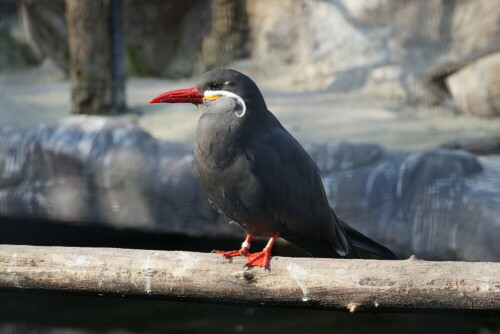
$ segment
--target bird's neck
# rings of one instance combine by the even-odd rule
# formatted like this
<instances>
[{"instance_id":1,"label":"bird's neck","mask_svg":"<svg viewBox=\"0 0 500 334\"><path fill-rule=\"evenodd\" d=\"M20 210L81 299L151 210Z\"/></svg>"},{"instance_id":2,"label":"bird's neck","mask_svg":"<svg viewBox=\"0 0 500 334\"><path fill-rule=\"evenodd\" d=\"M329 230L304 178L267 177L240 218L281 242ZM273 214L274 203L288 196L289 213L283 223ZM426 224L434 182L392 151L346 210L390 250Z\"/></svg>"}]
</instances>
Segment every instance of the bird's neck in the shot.
<instances>
[{"instance_id":1,"label":"bird's neck","mask_svg":"<svg viewBox=\"0 0 500 334\"><path fill-rule=\"evenodd\" d=\"M253 138L261 133L269 132L274 127L279 127L283 128L281 124L273 114L266 109L258 113L250 111L245 117L239 118L232 113L203 113L199 120L196 134L195 153L195 158L201 158L219 168L223 168L232 163L237 154L245 151L247 144L253 140Z\"/></svg>"},{"instance_id":2,"label":"bird's neck","mask_svg":"<svg viewBox=\"0 0 500 334\"><path fill-rule=\"evenodd\" d=\"M242 128L241 124L243 120L237 118L233 115L229 114L209 113L204 113L200 118L198 123L195 147L195 159L202 159L215 168L223 168L231 163L241 147L242 133Z\"/></svg>"}]
</instances>

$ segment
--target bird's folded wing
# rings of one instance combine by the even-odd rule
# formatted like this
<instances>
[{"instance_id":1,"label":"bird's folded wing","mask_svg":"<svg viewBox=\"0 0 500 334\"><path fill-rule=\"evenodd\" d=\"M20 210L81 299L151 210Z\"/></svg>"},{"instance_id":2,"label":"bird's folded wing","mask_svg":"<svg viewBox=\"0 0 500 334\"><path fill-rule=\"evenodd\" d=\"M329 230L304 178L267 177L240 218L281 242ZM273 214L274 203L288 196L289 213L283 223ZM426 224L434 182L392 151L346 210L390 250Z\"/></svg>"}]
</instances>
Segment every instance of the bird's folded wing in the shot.
<instances>
[{"instance_id":1,"label":"bird's folded wing","mask_svg":"<svg viewBox=\"0 0 500 334\"><path fill-rule=\"evenodd\" d=\"M335 218L331 211L324 189L317 166L297 141L283 128L275 127L259 138L253 147L256 156L254 173L261 183L264 189L264 203L269 214L275 221L283 223L293 234L319 241L327 241L340 256L344 256L350 252L350 245L343 228Z\"/></svg>"}]
</instances>

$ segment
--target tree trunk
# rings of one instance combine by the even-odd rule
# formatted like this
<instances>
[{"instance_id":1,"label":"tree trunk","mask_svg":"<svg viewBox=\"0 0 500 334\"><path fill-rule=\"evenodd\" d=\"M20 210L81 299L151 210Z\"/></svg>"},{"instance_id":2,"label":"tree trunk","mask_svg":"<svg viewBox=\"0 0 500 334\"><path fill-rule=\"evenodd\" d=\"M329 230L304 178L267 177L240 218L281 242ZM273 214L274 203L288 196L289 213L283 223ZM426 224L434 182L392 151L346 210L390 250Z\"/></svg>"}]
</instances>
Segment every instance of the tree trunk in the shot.
<instances>
[{"instance_id":1,"label":"tree trunk","mask_svg":"<svg viewBox=\"0 0 500 334\"><path fill-rule=\"evenodd\" d=\"M109 9L102 0L66 0L66 14L68 26L70 62L70 70L72 97L72 114L101 114L121 112L124 108L124 98L115 98L117 91L123 96L123 85L117 85L113 82L112 43L109 15Z\"/></svg>"},{"instance_id":2,"label":"tree trunk","mask_svg":"<svg viewBox=\"0 0 500 334\"><path fill-rule=\"evenodd\" d=\"M223 66L234 60L248 55L248 51L245 44L246 44L248 32L248 21L245 0L211 0L211 26L210 33L204 39L202 43L202 53L201 66L203 71L205 70Z\"/></svg>"},{"instance_id":3,"label":"tree trunk","mask_svg":"<svg viewBox=\"0 0 500 334\"><path fill-rule=\"evenodd\" d=\"M123 0L108 0L109 8L109 29L111 44L111 70L112 92L112 99L113 109L118 112L122 112L126 109L125 102L125 82L126 76L125 53L125 47L123 23Z\"/></svg>"}]
</instances>

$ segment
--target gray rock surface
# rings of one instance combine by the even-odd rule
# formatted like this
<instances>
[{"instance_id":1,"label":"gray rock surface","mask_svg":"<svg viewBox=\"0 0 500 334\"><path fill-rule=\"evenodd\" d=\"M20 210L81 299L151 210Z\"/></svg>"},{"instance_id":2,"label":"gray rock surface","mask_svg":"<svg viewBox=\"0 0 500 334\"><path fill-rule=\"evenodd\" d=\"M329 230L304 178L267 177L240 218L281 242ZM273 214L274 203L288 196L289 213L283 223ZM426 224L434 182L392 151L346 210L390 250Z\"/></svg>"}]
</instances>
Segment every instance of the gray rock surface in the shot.
<instances>
[{"instance_id":1,"label":"gray rock surface","mask_svg":"<svg viewBox=\"0 0 500 334\"><path fill-rule=\"evenodd\" d=\"M284 76L288 76L288 84L296 90L326 88L339 92L362 90L371 93L430 103L442 101L447 96L443 79L450 73L483 56L500 50L500 13L498 0L475 0L453 1L430 0L426 1L376 0L347 1L343 0L305 0L292 2L284 0L256 0L248 3L252 43L252 59L265 71L272 73L269 78L277 77L276 72L280 67Z\"/></svg>"},{"instance_id":2,"label":"gray rock surface","mask_svg":"<svg viewBox=\"0 0 500 334\"><path fill-rule=\"evenodd\" d=\"M447 76L471 62L500 50L500 0L435 0L417 1L385 0L253 0L243 2L246 10L245 15L237 15L238 23L226 20L231 30L247 37L251 53L247 61L235 66L254 77L261 73L266 80L276 82L275 86L284 89L303 90L328 89L334 92L350 92L357 91L403 99L413 102L439 103L450 97L443 82ZM154 75L173 78L191 75L203 66L205 38L217 28L212 25L211 1L192 0L180 1L168 0L128 0L124 2L125 14L126 44L129 73L141 75ZM21 24L16 35L39 57L52 57L63 67L67 68L67 47L63 0L22 1ZM213 58L222 57L225 48L215 46ZM247 52L234 53L246 58Z\"/></svg>"},{"instance_id":3,"label":"gray rock surface","mask_svg":"<svg viewBox=\"0 0 500 334\"><path fill-rule=\"evenodd\" d=\"M135 75L152 75L172 77L179 77L191 75L194 67L198 60L203 38L210 30L210 8L204 0L186 0L182 1L168 0L150 0L146 1L126 0L124 4L124 22L126 50L128 73ZM68 39L64 0L31 0L20 2L18 25L14 25L14 36L23 45L27 46L34 57L40 61L47 57L55 59L57 64L67 72L69 64Z\"/></svg>"},{"instance_id":4,"label":"gray rock surface","mask_svg":"<svg viewBox=\"0 0 500 334\"><path fill-rule=\"evenodd\" d=\"M130 227L196 236L236 236L241 234L238 228L227 223L212 210L197 183L191 167L191 147L155 139L130 120L75 116L51 124L22 129L0 128L0 214L13 216L50 218L62 221L92 222L118 227ZM307 145L307 149L321 170L326 190L332 205L340 217L368 235L391 248L402 258L413 254L426 259L499 261L500 211L500 157L478 158L462 151L440 150L413 152L389 152L377 145L342 142L329 142L321 145Z\"/></svg>"},{"instance_id":5,"label":"gray rock surface","mask_svg":"<svg viewBox=\"0 0 500 334\"><path fill-rule=\"evenodd\" d=\"M484 57L449 76L446 81L456 105L460 108L463 113L487 117L500 116L500 52Z\"/></svg>"},{"instance_id":6,"label":"gray rock surface","mask_svg":"<svg viewBox=\"0 0 500 334\"><path fill-rule=\"evenodd\" d=\"M157 141L131 121L82 116L69 118L53 124L20 130L1 128L0 134L0 214L25 217L43 217L65 221L95 222L118 227L131 227L148 230L155 230L192 235L223 235L229 226L214 213L198 186L194 175L191 170L191 156L188 148L169 142Z\"/></svg>"}]
</instances>

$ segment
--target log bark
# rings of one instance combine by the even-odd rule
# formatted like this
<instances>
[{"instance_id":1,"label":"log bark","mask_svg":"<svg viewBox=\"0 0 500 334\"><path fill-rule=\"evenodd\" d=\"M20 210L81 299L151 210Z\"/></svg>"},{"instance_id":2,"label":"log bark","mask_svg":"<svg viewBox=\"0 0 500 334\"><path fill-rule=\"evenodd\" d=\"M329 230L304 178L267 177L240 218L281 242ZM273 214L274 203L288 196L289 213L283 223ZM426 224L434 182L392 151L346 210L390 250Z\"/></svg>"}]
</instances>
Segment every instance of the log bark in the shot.
<instances>
[{"instance_id":1,"label":"log bark","mask_svg":"<svg viewBox=\"0 0 500 334\"><path fill-rule=\"evenodd\" d=\"M270 272L258 267L243 271L244 258L235 258L232 262L222 259L220 255L178 251L172 252L160 251L99 248L43 247L10 245L0 245L0 290L11 290L26 291L30 290L95 295L111 295L211 302L338 310L382 312L393 311L408 311L412 312L433 311L496 314L500 314L500 263L460 262L429 262L412 258L402 261L387 261L272 257Z\"/></svg>"}]
</instances>

